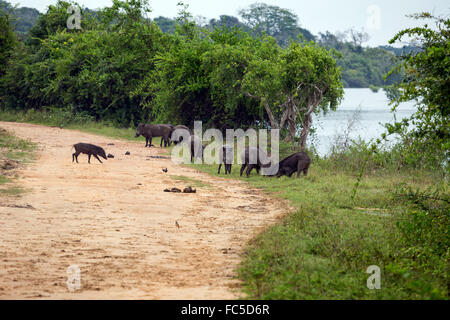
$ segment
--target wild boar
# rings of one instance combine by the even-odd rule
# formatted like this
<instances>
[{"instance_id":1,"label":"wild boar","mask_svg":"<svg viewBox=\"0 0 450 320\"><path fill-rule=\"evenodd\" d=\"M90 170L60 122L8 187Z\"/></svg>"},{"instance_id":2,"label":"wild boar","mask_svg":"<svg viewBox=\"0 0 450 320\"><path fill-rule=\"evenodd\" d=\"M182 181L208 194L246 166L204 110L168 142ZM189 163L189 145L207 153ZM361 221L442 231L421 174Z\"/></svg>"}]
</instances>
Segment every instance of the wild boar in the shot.
<instances>
[{"instance_id":1,"label":"wild boar","mask_svg":"<svg viewBox=\"0 0 450 320\"><path fill-rule=\"evenodd\" d=\"M73 146L75 149L75 153L73 153L72 157L72 161L73 163L75 159L78 164L78 156L81 152L88 155L88 163L90 163L90 159L92 154L101 164L103 162L97 157L100 156L106 160L107 160L107 157L105 152L104 149L98 146L90 144L84 143L78 143Z\"/></svg>"},{"instance_id":2,"label":"wild boar","mask_svg":"<svg viewBox=\"0 0 450 320\"><path fill-rule=\"evenodd\" d=\"M201 143L201 139L197 136L195 135L191 135L188 139L188 141L187 142L190 147L190 153L191 161L192 163L193 159L198 158L203 159L203 153L204 147Z\"/></svg>"},{"instance_id":3,"label":"wild boar","mask_svg":"<svg viewBox=\"0 0 450 320\"><path fill-rule=\"evenodd\" d=\"M151 142L153 137L161 137L160 147L162 147L163 140L165 145L165 146L170 145L170 135L173 129L173 125L163 124L146 124L140 123L137 128L135 138L139 137L141 135L146 138L146 143L145 147L150 147L152 146Z\"/></svg>"},{"instance_id":4,"label":"wild boar","mask_svg":"<svg viewBox=\"0 0 450 320\"><path fill-rule=\"evenodd\" d=\"M261 150L257 147L246 147L244 151L241 155L242 165L240 171L240 176L242 176L244 170L247 166L246 175L248 178L251 172L255 168L258 174L261 168L267 168L271 166L271 161L265 152Z\"/></svg>"},{"instance_id":5,"label":"wild boar","mask_svg":"<svg viewBox=\"0 0 450 320\"><path fill-rule=\"evenodd\" d=\"M186 126L182 125L176 125L178 126L174 126L173 129L170 134L170 140L176 144L181 143L183 140L183 136L178 136L177 138L173 137L172 136L173 132L178 129L187 130L187 133L188 131L189 135L192 135L192 131Z\"/></svg>"},{"instance_id":6,"label":"wild boar","mask_svg":"<svg viewBox=\"0 0 450 320\"><path fill-rule=\"evenodd\" d=\"M300 152L292 155L280 161L278 170L277 177L280 177L284 175L291 177L293 173L297 172L297 176L299 179L302 171L306 177L311 161L310 157L304 152Z\"/></svg>"},{"instance_id":7,"label":"wild boar","mask_svg":"<svg viewBox=\"0 0 450 320\"><path fill-rule=\"evenodd\" d=\"M232 146L228 145L223 145L219 152L219 161L220 161L218 169L218 174L220 174L220 172L222 164L224 164L225 170L225 174L229 173L230 175L231 173L232 164L234 160L234 150Z\"/></svg>"}]
</instances>

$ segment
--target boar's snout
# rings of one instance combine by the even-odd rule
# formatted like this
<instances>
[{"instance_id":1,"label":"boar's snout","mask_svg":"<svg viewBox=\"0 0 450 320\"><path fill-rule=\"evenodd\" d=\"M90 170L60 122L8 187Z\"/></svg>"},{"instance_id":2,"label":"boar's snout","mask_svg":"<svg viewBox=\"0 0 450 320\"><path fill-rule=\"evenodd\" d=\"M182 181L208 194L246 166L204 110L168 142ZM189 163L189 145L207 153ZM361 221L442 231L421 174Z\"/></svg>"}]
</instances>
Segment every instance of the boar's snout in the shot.
<instances>
[{"instance_id":1,"label":"boar's snout","mask_svg":"<svg viewBox=\"0 0 450 320\"><path fill-rule=\"evenodd\" d=\"M136 132L135 137L136 138L138 138L140 135L140 133Z\"/></svg>"}]
</instances>

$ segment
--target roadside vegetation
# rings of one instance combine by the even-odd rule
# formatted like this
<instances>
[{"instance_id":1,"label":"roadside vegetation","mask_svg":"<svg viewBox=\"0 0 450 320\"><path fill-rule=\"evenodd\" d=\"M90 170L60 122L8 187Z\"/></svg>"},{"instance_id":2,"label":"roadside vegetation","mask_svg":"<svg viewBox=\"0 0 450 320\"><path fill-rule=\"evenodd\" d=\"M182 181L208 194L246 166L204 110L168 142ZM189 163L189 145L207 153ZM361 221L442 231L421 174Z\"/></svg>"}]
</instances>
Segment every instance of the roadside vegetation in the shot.
<instances>
[{"instance_id":1,"label":"roadside vegetation","mask_svg":"<svg viewBox=\"0 0 450 320\"><path fill-rule=\"evenodd\" d=\"M16 169L20 166L28 163L34 159L34 152L36 145L29 141L17 138L5 130L0 129L0 198L3 196L14 195L18 195L25 191L17 185L15 179L17 178L15 169Z\"/></svg>"},{"instance_id":2,"label":"roadside vegetation","mask_svg":"<svg viewBox=\"0 0 450 320\"><path fill-rule=\"evenodd\" d=\"M243 180L273 197L282 199L294 207L294 211L284 217L281 223L266 230L250 243L239 271L239 276L244 282L244 290L250 299L448 299L447 281L449 252L449 188L443 177L447 173L398 166L398 159L393 158L390 152L381 152L370 157L354 198L352 196L364 155L370 152L368 145L354 141L345 150L342 145L335 148L340 151L322 159L310 152L312 163L307 177L297 178L257 176L255 171L249 178L239 176L240 165L233 165L232 175L224 175L223 170L220 177ZM372 265L378 265L382 271L382 290L369 290L366 285L367 268ZM189 165L212 175L217 175L217 165ZM280 149L280 159L297 151L289 144L283 143Z\"/></svg>"}]
</instances>

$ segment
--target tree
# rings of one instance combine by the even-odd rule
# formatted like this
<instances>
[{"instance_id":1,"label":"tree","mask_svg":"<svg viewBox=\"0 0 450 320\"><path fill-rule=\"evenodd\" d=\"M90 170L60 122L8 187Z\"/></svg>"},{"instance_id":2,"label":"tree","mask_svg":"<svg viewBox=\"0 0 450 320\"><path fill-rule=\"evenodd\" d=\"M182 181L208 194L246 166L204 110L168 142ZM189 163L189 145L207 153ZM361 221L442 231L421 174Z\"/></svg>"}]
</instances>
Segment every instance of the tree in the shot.
<instances>
[{"instance_id":1,"label":"tree","mask_svg":"<svg viewBox=\"0 0 450 320\"><path fill-rule=\"evenodd\" d=\"M69 2L59 0L55 5L50 5L46 13L40 16L36 24L30 29L29 34L30 36L26 43L36 49L40 46L41 40L46 39L50 35L52 35L67 28L67 20L69 16L67 12L67 8L71 5Z\"/></svg>"},{"instance_id":2,"label":"tree","mask_svg":"<svg viewBox=\"0 0 450 320\"><path fill-rule=\"evenodd\" d=\"M13 51L17 44L17 40L15 34L12 29L9 15L0 8L0 77L6 72L7 63L11 56Z\"/></svg>"},{"instance_id":3,"label":"tree","mask_svg":"<svg viewBox=\"0 0 450 320\"><path fill-rule=\"evenodd\" d=\"M249 29L246 25L239 21L239 19L233 16L223 15L221 15L219 19L220 20L212 19L209 22L208 29L212 30L216 28L220 28L224 26L230 29L235 28L233 27L240 28L245 31L248 31Z\"/></svg>"},{"instance_id":4,"label":"tree","mask_svg":"<svg viewBox=\"0 0 450 320\"><path fill-rule=\"evenodd\" d=\"M308 31L299 27L298 22L298 16L289 10L281 8L277 6L269 5L262 3L254 3L247 9L240 10L239 13L245 23L249 28L254 30L259 33L264 32L269 35L274 37L281 46L287 46L290 40L296 40L299 34L303 35L307 41L313 40L314 36Z\"/></svg>"},{"instance_id":5,"label":"tree","mask_svg":"<svg viewBox=\"0 0 450 320\"><path fill-rule=\"evenodd\" d=\"M94 29L85 28L77 32L71 32L65 29L58 29L39 40L39 46L15 51L14 61L0 80L0 94L2 98L2 107L38 110L48 108L70 114L86 114L97 120L108 120L119 125L134 125L143 119L148 119L151 109L142 108L141 102L145 98L137 92L141 80L149 74L153 73L155 67L153 61L157 53L165 51L170 44L170 36L162 33L155 23L144 17L146 2L134 0L122 1L115 0L113 6L98 13L98 18L102 22L96 24Z\"/></svg>"},{"instance_id":6,"label":"tree","mask_svg":"<svg viewBox=\"0 0 450 320\"><path fill-rule=\"evenodd\" d=\"M273 128L283 128L286 123L288 127L288 135L286 140L293 142L295 138L299 123L302 128L299 139L299 143L302 148L306 148L306 141L311 128L312 114L322 110L326 112L330 109L335 110L343 96L343 88L341 80L341 71L331 53L313 43L298 44L294 42L286 49L279 51L278 57L276 51L272 52L272 59L260 56L249 65L249 70L243 81L243 89L247 91L248 95L259 99L267 112Z\"/></svg>"},{"instance_id":7,"label":"tree","mask_svg":"<svg viewBox=\"0 0 450 320\"><path fill-rule=\"evenodd\" d=\"M428 19L434 21L436 28L430 28L427 24L422 27L410 28L400 31L390 41L391 45L406 36L411 37L419 46L419 50L410 52L401 57L402 64L391 72L394 73L403 70L405 75L401 82L396 86L398 94L393 96L393 111L402 102L414 100L417 106L417 111L408 119L388 126L389 134L405 131L410 125L415 126L407 133L414 138L415 150L417 159L423 156L435 158L438 167L448 160L450 145L450 129L449 125L450 101L450 19L436 17L427 12L411 16L416 19Z\"/></svg>"},{"instance_id":8,"label":"tree","mask_svg":"<svg viewBox=\"0 0 450 320\"><path fill-rule=\"evenodd\" d=\"M350 35L350 39L354 47L358 49L358 51L361 51L362 49L362 44L368 41L369 41L370 38L368 34L363 30L359 31L353 28L352 27L349 31L348 29L348 34Z\"/></svg>"},{"instance_id":9,"label":"tree","mask_svg":"<svg viewBox=\"0 0 450 320\"><path fill-rule=\"evenodd\" d=\"M251 99L241 94L239 84L242 79L248 59L252 51L252 43L256 41L247 34L238 29L230 29L225 26L210 33L200 33L188 30L174 35L174 45L168 50L159 54L156 59L156 71L154 75L149 75L143 83L142 88L148 95L153 97L149 104L158 120L192 125L195 120L203 121L206 127L211 126L220 129L244 127L254 125L261 120L258 105Z\"/></svg>"},{"instance_id":10,"label":"tree","mask_svg":"<svg viewBox=\"0 0 450 320\"><path fill-rule=\"evenodd\" d=\"M156 18L155 17L154 21L160 28L162 32L174 34L176 26L176 21L173 19L168 18L160 16Z\"/></svg>"}]
</instances>

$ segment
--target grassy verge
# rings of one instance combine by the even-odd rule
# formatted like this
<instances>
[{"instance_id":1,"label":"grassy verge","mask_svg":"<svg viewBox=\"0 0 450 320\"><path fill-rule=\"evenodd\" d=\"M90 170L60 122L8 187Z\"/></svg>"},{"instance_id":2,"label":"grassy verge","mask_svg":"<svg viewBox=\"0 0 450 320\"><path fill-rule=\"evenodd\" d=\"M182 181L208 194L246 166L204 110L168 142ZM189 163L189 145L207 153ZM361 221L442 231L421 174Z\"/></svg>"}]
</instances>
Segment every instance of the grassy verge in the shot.
<instances>
[{"instance_id":1,"label":"grassy verge","mask_svg":"<svg viewBox=\"0 0 450 320\"><path fill-rule=\"evenodd\" d=\"M66 114L64 111L58 112L41 112L30 110L27 112L20 111L16 112L0 110L0 121L21 122L30 123L48 126L56 126L67 129L79 130L85 132L104 136L108 137L128 140L133 141L140 141L145 143L145 138L141 137L135 139L136 128L131 128L117 127L113 124L109 122L96 122L89 118L85 118L81 116L75 116L70 113ZM156 146L160 144L161 138L154 138L151 143Z\"/></svg>"},{"instance_id":2,"label":"grassy verge","mask_svg":"<svg viewBox=\"0 0 450 320\"><path fill-rule=\"evenodd\" d=\"M274 178L258 176L253 172L250 178L240 178L238 166L234 166L231 175L226 176L222 173L222 177L245 180L252 186L289 202L298 210L288 216L279 224L268 229L250 243L238 272L243 282L245 291L250 299L448 299L448 291L449 225L448 185L439 174L417 170L391 170L370 168L361 180L356 196L352 201L351 196L358 172L346 169L344 164L337 164L328 159L315 158L306 178ZM372 264L381 268L381 290L368 290L366 282L369 275L366 271ZM420 193L406 191L405 186L413 190L440 190L440 196L420 198ZM195 168L213 175L217 175L217 165L195 165ZM283 145L281 156L289 154L290 149ZM418 204L418 199L424 201Z\"/></svg>"},{"instance_id":3,"label":"grassy verge","mask_svg":"<svg viewBox=\"0 0 450 320\"><path fill-rule=\"evenodd\" d=\"M192 187L210 187L210 184L202 182L202 181L192 178L184 176L169 175L171 176L169 177L173 179L173 180L185 182L187 184Z\"/></svg>"},{"instance_id":4,"label":"grassy verge","mask_svg":"<svg viewBox=\"0 0 450 320\"><path fill-rule=\"evenodd\" d=\"M234 164L232 174L220 177L245 180L252 186L291 203L297 210L284 218L283 222L270 228L250 243L239 270L239 277L243 280L244 290L250 299L448 299L449 237L449 197L448 180L440 174L421 170L400 169L395 166L378 168L376 163L370 164L362 178L356 196L352 201L351 196L362 159L362 153L352 152L344 157L331 159L314 158L308 177L299 179L283 177L279 179L257 176L254 172L249 179L239 177L239 167ZM86 122L68 124L64 127L117 138L134 139L134 129L114 129L111 125ZM369 275L366 271L372 264L381 268L381 290L369 290L365 284ZM217 176L217 165L190 165L199 170ZM281 145L280 156L285 156L293 151L289 146ZM199 182L183 176L172 177L198 186ZM30 122L51 125L55 124L36 119ZM0 112L0 119L26 121L26 119L5 119Z\"/></svg>"},{"instance_id":5,"label":"grassy verge","mask_svg":"<svg viewBox=\"0 0 450 320\"><path fill-rule=\"evenodd\" d=\"M0 196L18 195L24 192L25 190L15 184L15 169L22 164L28 163L29 161L33 160L33 152L35 148L35 144L29 141L17 138L4 130L0 129Z\"/></svg>"}]
</instances>

